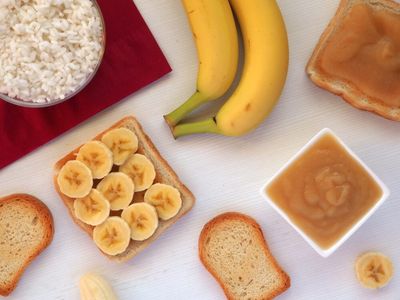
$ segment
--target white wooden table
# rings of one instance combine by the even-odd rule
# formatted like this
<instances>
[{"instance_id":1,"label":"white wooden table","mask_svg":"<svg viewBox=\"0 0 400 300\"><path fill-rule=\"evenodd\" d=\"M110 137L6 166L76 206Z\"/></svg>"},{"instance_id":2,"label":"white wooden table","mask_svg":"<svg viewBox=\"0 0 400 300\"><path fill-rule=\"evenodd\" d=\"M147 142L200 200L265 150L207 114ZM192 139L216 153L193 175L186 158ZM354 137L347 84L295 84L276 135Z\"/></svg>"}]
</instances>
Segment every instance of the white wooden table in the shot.
<instances>
[{"instance_id":1,"label":"white wooden table","mask_svg":"<svg viewBox=\"0 0 400 300\"><path fill-rule=\"evenodd\" d=\"M110 282L121 299L225 299L222 290L200 263L197 253L197 239L202 226L213 216L226 211L238 211L251 215L260 223L272 251L291 278L292 286L280 299L339 299L344 300L373 299L400 300L400 134L400 123L391 122L375 115L357 110L336 97L314 86L307 78L304 71L305 65L321 33L334 13L339 1L314 0L310 1L279 0L286 21L290 45L290 67L287 83L280 102L269 118L252 134L239 138L206 135L187 137L175 142L161 117L194 92L197 68L196 51L180 0L136 0L137 5L171 64L173 72L154 84L136 93L124 101L103 112L36 151L0 171L0 191L2 195L18 192L32 193L44 201L53 213L56 231L53 243L28 268L10 299L26 300L61 299L79 299L77 283L83 273L91 271L104 275ZM57 159L127 114L136 114L161 152L196 196L198 201L192 211L176 224L148 249L128 263L116 265L100 255L93 242L72 221L52 186L52 166ZM391 197L342 247L329 258L322 258L270 207L262 200L258 189L304 144L323 127L331 128L376 172L391 190ZM358 254L368 250L379 250L392 257L396 271L391 284L380 291L370 291L361 287L354 276L353 265Z\"/></svg>"}]
</instances>

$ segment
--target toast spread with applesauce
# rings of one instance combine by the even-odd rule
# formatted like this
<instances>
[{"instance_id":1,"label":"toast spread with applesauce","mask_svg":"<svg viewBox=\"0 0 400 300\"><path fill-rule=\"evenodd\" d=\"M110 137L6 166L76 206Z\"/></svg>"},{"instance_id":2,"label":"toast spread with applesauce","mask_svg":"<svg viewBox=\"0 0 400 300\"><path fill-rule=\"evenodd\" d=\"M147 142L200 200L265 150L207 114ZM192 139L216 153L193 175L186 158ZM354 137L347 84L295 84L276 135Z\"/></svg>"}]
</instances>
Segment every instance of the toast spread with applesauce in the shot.
<instances>
[{"instance_id":1,"label":"toast spread with applesauce","mask_svg":"<svg viewBox=\"0 0 400 300\"><path fill-rule=\"evenodd\" d=\"M182 183L176 174L158 151L137 120L130 116L121 120L103 132L97 135L94 139L72 151L58 161L54 167L54 185L73 220L77 224L93 238L96 244L105 255L112 260L122 262L131 258L146 248L170 226L191 209L195 202L195 198L188 188ZM113 163L108 163L111 156Z\"/></svg>"},{"instance_id":2,"label":"toast spread with applesauce","mask_svg":"<svg viewBox=\"0 0 400 300\"><path fill-rule=\"evenodd\" d=\"M341 0L338 10L322 35L306 67L306 71L311 80L320 87L340 96L356 108L373 112L391 120L400 121L400 39L399 35L400 25L400 4L390 0Z\"/></svg>"}]
</instances>

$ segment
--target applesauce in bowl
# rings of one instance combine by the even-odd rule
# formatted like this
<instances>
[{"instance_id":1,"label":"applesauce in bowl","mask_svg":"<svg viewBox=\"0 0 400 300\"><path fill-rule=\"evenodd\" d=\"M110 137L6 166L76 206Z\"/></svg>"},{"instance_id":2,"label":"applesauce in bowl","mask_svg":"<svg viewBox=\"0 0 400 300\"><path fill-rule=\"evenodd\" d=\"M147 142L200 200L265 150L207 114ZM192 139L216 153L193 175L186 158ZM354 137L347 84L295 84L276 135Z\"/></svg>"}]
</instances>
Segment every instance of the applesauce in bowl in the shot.
<instances>
[{"instance_id":1,"label":"applesauce in bowl","mask_svg":"<svg viewBox=\"0 0 400 300\"><path fill-rule=\"evenodd\" d=\"M327 256L331 253L360 226L379 204L388 194L387 189L365 164L360 160L328 129L324 129L315 137L283 168L270 181L264 188L262 192L268 198L270 202L312 245L322 256Z\"/></svg>"}]
</instances>

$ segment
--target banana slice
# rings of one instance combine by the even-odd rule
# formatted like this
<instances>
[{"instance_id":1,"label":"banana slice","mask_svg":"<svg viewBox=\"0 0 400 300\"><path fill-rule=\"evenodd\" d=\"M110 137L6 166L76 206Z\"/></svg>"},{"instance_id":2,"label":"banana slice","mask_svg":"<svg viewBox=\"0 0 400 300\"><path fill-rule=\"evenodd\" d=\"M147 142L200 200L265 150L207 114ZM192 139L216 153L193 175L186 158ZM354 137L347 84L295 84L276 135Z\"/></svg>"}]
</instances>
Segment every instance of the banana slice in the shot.
<instances>
[{"instance_id":1,"label":"banana slice","mask_svg":"<svg viewBox=\"0 0 400 300\"><path fill-rule=\"evenodd\" d=\"M154 167L151 161L145 156L141 154L133 154L121 167L120 165L119 171L124 173L128 175L133 181L135 185L135 192L143 191L149 188L152 184L154 180L156 175Z\"/></svg>"},{"instance_id":2,"label":"banana slice","mask_svg":"<svg viewBox=\"0 0 400 300\"><path fill-rule=\"evenodd\" d=\"M167 220L175 216L179 211L182 205L181 197L179 191L175 188L169 185L158 183L156 183L149 188L146 192L144 196L144 201L152 205L156 208L158 215L162 220Z\"/></svg>"},{"instance_id":3,"label":"banana slice","mask_svg":"<svg viewBox=\"0 0 400 300\"><path fill-rule=\"evenodd\" d=\"M104 134L101 140L106 146L112 150L113 156L114 164L119 166L122 165L131 154L136 152L138 148L138 141L137 137L134 132L126 128L116 128Z\"/></svg>"},{"instance_id":4,"label":"banana slice","mask_svg":"<svg viewBox=\"0 0 400 300\"><path fill-rule=\"evenodd\" d=\"M111 210L120 210L125 208L129 205L133 198L134 192L134 184L130 177L125 174L121 172L112 172L100 181L97 188L105 197L110 203Z\"/></svg>"},{"instance_id":5,"label":"banana slice","mask_svg":"<svg viewBox=\"0 0 400 300\"><path fill-rule=\"evenodd\" d=\"M386 285L391 279L393 275L393 266L391 260L386 256L381 253L377 252L368 252L357 258L355 265L355 269L357 278L362 285L367 288L373 289L380 288Z\"/></svg>"},{"instance_id":6,"label":"banana slice","mask_svg":"<svg viewBox=\"0 0 400 300\"><path fill-rule=\"evenodd\" d=\"M118 300L108 282L102 277L96 274L91 273L87 273L81 277L79 282L80 296L80 300Z\"/></svg>"},{"instance_id":7,"label":"banana slice","mask_svg":"<svg viewBox=\"0 0 400 300\"><path fill-rule=\"evenodd\" d=\"M129 224L131 231L131 239L138 241L142 241L147 239L153 235L158 226L158 218L156 210L152 205L142 202L138 203L135 203L123 210L121 217Z\"/></svg>"},{"instance_id":8,"label":"banana slice","mask_svg":"<svg viewBox=\"0 0 400 300\"><path fill-rule=\"evenodd\" d=\"M62 167L59 173L57 178L57 182L61 192L65 195L72 198L81 198L87 196L90 192L92 188L93 184L93 180L91 171L86 165L79 161L75 160L70 160Z\"/></svg>"},{"instance_id":9,"label":"banana slice","mask_svg":"<svg viewBox=\"0 0 400 300\"><path fill-rule=\"evenodd\" d=\"M97 141L90 141L85 144L81 147L79 151L76 159L82 162L89 167L92 172L92 176L96 179L100 179L106 176L111 170L113 163L113 154L107 146L101 142Z\"/></svg>"},{"instance_id":10,"label":"banana slice","mask_svg":"<svg viewBox=\"0 0 400 300\"><path fill-rule=\"evenodd\" d=\"M95 226L100 224L106 220L110 213L110 204L106 198L96 189L92 189L90 193L86 197L82 198L78 198L74 200L74 212L76 217L83 222L90 225Z\"/></svg>"},{"instance_id":11,"label":"banana slice","mask_svg":"<svg viewBox=\"0 0 400 300\"><path fill-rule=\"evenodd\" d=\"M119 217L115 216L107 218L105 222L95 227L93 231L93 239L97 246L105 253L109 255L116 255L121 253L125 251L129 244L131 235L130 228L126 221Z\"/></svg>"}]
</instances>

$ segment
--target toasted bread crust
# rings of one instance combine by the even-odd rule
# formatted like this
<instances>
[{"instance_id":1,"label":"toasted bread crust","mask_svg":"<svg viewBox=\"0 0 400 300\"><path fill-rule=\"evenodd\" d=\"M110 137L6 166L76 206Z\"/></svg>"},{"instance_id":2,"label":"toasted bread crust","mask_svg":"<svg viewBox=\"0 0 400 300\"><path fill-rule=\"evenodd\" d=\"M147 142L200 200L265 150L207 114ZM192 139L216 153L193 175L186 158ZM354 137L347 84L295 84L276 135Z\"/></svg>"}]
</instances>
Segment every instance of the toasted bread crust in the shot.
<instances>
[{"instance_id":1,"label":"toasted bread crust","mask_svg":"<svg viewBox=\"0 0 400 300\"><path fill-rule=\"evenodd\" d=\"M259 245L261 245L268 259L273 265L280 275L280 279L283 283L280 289L278 289L271 293L262 296L264 300L272 299L282 293L290 287L290 278L279 265L278 263L272 255L270 251L261 229L257 222L252 218L243 214L235 212L227 212L215 217L204 226L200 234L198 245L199 256L201 261L205 267L217 281L222 288L225 294L228 299L235 299L228 287L217 272L214 271L206 258L205 245L207 239L211 233L212 229L219 224L231 220L237 220L248 224L255 230Z\"/></svg>"},{"instance_id":2,"label":"toasted bread crust","mask_svg":"<svg viewBox=\"0 0 400 300\"><path fill-rule=\"evenodd\" d=\"M156 170L156 177L155 181L172 185L178 189L181 194L182 200L182 206L178 214L170 220L165 221L159 220L159 226L154 234L148 239L141 242L131 240L129 246L123 253L113 256L106 254L99 249L99 251L113 261L122 262L129 260L146 248L164 232L169 227L177 221L191 209L195 202L195 198L189 189L182 183L177 175L159 152L136 119L132 115L122 119L107 129L97 135L93 140L100 140L103 135L112 129L122 127L126 127L134 131L137 136L139 141L139 145L137 153L143 154L151 160ZM94 227L84 223L75 217L73 207L73 199L61 193L57 181L58 172L67 161L75 159L81 145L59 160L54 167L54 175L53 179L55 188L60 197L66 206L71 217L76 224L80 227L92 238L93 231ZM134 202L143 201L144 192L136 192L134 196ZM112 212L113 216L116 213Z\"/></svg>"},{"instance_id":3,"label":"toasted bread crust","mask_svg":"<svg viewBox=\"0 0 400 300\"><path fill-rule=\"evenodd\" d=\"M9 204L18 201L23 202L25 206L29 207L33 210L37 212L40 217L39 221L42 222L43 226L47 229L45 233L44 238L38 246L34 249L29 257L24 264L18 271L13 279L9 285L7 286L0 287L0 295L4 296L8 296L16 287L18 283L20 278L25 270L29 265L51 242L53 238L54 232L54 227L53 218L51 213L47 206L41 201L35 197L31 195L27 194L12 194L7 196L0 198L0 204Z\"/></svg>"},{"instance_id":4,"label":"toasted bread crust","mask_svg":"<svg viewBox=\"0 0 400 300\"><path fill-rule=\"evenodd\" d=\"M306 67L306 72L311 80L318 86L326 90L343 98L346 102L359 109L372 112L389 120L400 121L400 107L395 107L387 105L384 101L367 95L353 85L344 80L319 72L319 68L318 63L319 55L329 41L331 35L341 23L343 19L347 14L350 8L357 3L364 3L368 5L373 5L378 6L382 9L387 9L400 15L400 4L390 0L341 0L341 1L335 14L322 34L312 54Z\"/></svg>"}]
</instances>

